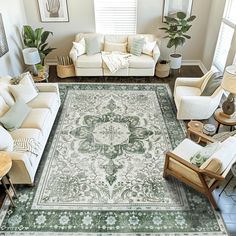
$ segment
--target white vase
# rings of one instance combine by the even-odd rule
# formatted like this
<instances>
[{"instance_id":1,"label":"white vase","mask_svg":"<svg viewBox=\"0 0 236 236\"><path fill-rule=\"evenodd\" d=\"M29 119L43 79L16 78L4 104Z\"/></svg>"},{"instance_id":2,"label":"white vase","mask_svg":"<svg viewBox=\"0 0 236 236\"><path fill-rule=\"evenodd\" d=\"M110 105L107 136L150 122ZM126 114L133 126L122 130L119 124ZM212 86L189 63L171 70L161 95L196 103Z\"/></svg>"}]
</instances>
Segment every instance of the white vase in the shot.
<instances>
[{"instance_id":1,"label":"white vase","mask_svg":"<svg viewBox=\"0 0 236 236\"><path fill-rule=\"evenodd\" d=\"M172 53L174 54L170 54L170 68L173 69L180 69L181 67L182 59L182 55L180 54Z\"/></svg>"}]
</instances>

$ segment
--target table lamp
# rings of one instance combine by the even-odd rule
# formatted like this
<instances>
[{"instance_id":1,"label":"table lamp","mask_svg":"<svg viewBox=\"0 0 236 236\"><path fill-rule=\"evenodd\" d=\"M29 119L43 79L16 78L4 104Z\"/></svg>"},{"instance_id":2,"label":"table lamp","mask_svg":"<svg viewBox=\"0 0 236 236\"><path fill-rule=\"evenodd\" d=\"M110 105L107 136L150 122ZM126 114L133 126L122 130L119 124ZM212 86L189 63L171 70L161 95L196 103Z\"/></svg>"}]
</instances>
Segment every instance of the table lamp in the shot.
<instances>
[{"instance_id":1,"label":"table lamp","mask_svg":"<svg viewBox=\"0 0 236 236\"><path fill-rule=\"evenodd\" d=\"M38 73L37 69L35 65L41 62L40 56L37 48L26 48L22 50L23 54L24 61L26 65L31 65L32 67L33 72L32 70L32 72L35 77L36 75L37 77Z\"/></svg>"},{"instance_id":2,"label":"table lamp","mask_svg":"<svg viewBox=\"0 0 236 236\"><path fill-rule=\"evenodd\" d=\"M230 117L231 116L235 113L235 104L236 86L236 65L233 65L226 67L224 74L223 79L221 86L222 86L224 90L230 93L228 96L226 101L222 104L222 108L223 112L225 115Z\"/></svg>"}]
</instances>

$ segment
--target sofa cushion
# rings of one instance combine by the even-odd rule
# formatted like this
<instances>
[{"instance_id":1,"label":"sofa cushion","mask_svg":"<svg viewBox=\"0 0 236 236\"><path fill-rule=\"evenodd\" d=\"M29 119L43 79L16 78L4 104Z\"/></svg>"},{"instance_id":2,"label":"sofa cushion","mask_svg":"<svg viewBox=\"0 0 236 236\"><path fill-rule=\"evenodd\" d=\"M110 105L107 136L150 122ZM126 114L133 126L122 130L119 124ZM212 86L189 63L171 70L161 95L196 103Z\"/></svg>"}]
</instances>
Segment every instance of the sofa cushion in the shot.
<instances>
[{"instance_id":1,"label":"sofa cushion","mask_svg":"<svg viewBox=\"0 0 236 236\"><path fill-rule=\"evenodd\" d=\"M131 55L129 58L129 67L132 68L153 68L155 66L155 62L154 62L153 58L147 55L142 54L141 56L137 56Z\"/></svg>"},{"instance_id":2,"label":"sofa cushion","mask_svg":"<svg viewBox=\"0 0 236 236\"><path fill-rule=\"evenodd\" d=\"M136 34L134 35L129 35L128 38L128 52L130 52L134 37L135 38L144 38L145 41L154 41L155 39L154 35L150 34Z\"/></svg>"},{"instance_id":3,"label":"sofa cushion","mask_svg":"<svg viewBox=\"0 0 236 236\"><path fill-rule=\"evenodd\" d=\"M127 43L116 43L105 41L104 46L104 51L107 52L111 52L116 51L126 53L127 51Z\"/></svg>"},{"instance_id":4,"label":"sofa cushion","mask_svg":"<svg viewBox=\"0 0 236 236\"><path fill-rule=\"evenodd\" d=\"M99 54L89 55L91 56L87 55L83 55L78 58L75 63L75 66L81 68L102 68L102 60L101 53L97 53Z\"/></svg>"},{"instance_id":5,"label":"sofa cushion","mask_svg":"<svg viewBox=\"0 0 236 236\"><path fill-rule=\"evenodd\" d=\"M14 139L31 138L32 138L40 142L41 140L42 142L42 134L40 130L39 129L29 128L20 128L11 132L10 133L13 138Z\"/></svg>"},{"instance_id":6,"label":"sofa cushion","mask_svg":"<svg viewBox=\"0 0 236 236\"><path fill-rule=\"evenodd\" d=\"M53 111L54 107L58 104L58 100L57 93L51 92L40 92L37 97L32 100L28 103L26 104L32 108L46 108L50 109L51 113Z\"/></svg>"},{"instance_id":7,"label":"sofa cushion","mask_svg":"<svg viewBox=\"0 0 236 236\"><path fill-rule=\"evenodd\" d=\"M99 37L95 36L94 37L86 38L85 37L86 53L88 55L93 55L99 53L101 51L100 46Z\"/></svg>"},{"instance_id":8,"label":"sofa cushion","mask_svg":"<svg viewBox=\"0 0 236 236\"><path fill-rule=\"evenodd\" d=\"M77 53L77 56L80 56L86 53L86 49L85 40L83 37L79 42L73 42L73 46Z\"/></svg>"},{"instance_id":9,"label":"sofa cushion","mask_svg":"<svg viewBox=\"0 0 236 236\"><path fill-rule=\"evenodd\" d=\"M139 38L134 38L133 42L131 46L130 53L136 56L141 56L141 55L143 48L144 42L144 38L141 38L137 39Z\"/></svg>"},{"instance_id":10,"label":"sofa cushion","mask_svg":"<svg viewBox=\"0 0 236 236\"><path fill-rule=\"evenodd\" d=\"M15 102L13 97L12 94L11 94L8 86L10 85L6 83L0 83L0 94L3 98L8 106L13 106Z\"/></svg>"},{"instance_id":11,"label":"sofa cushion","mask_svg":"<svg viewBox=\"0 0 236 236\"><path fill-rule=\"evenodd\" d=\"M46 108L35 108L31 110L31 111L21 126L21 128L33 128L41 130L43 132L44 130L45 125L46 127L47 120L50 120L50 110Z\"/></svg>"},{"instance_id":12,"label":"sofa cushion","mask_svg":"<svg viewBox=\"0 0 236 236\"><path fill-rule=\"evenodd\" d=\"M106 35L104 36L105 40L103 41L106 41L114 43L127 43L128 37L125 35Z\"/></svg>"}]
</instances>

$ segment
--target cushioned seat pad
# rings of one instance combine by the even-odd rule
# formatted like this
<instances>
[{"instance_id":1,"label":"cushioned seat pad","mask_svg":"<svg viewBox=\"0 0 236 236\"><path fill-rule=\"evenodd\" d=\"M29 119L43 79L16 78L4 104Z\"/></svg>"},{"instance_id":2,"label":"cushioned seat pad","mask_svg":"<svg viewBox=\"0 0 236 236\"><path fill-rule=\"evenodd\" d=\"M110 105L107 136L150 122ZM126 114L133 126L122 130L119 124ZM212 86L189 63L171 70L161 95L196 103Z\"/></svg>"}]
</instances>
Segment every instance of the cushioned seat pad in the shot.
<instances>
[{"instance_id":1,"label":"cushioned seat pad","mask_svg":"<svg viewBox=\"0 0 236 236\"><path fill-rule=\"evenodd\" d=\"M50 116L51 114L49 109L45 108L34 108L34 110L33 108L28 116L27 116L22 125L21 128L33 128L41 130L42 132L44 131L44 127L47 126L47 120L50 120Z\"/></svg>"},{"instance_id":2,"label":"cushioned seat pad","mask_svg":"<svg viewBox=\"0 0 236 236\"><path fill-rule=\"evenodd\" d=\"M155 64L154 59L150 56L142 54L141 56L137 56L131 55L129 58L129 68L154 68Z\"/></svg>"},{"instance_id":3,"label":"cushioned seat pad","mask_svg":"<svg viewBox=\"0 0 236 236\"><path fill-rule=\"evenodd\" d=\"M101 53L97 53L99 54L90 55L86 55L86 54L81 56L76 60L75 65L76 67L83 68L102 68L102 60Z\"/></svg>"},{"instance_id":4,"label":"cushioned seat pad","mask_svg":"<svg viewBox=\"0 0 236 236\"><path fill-rule=\"evenodd\" d=\"M49 108L52 112L54 108L58 103L58 101L57 94L53 92L40 92L37 97L28 103L26 104L32 108Z\"/></svg>"}]
</instances>

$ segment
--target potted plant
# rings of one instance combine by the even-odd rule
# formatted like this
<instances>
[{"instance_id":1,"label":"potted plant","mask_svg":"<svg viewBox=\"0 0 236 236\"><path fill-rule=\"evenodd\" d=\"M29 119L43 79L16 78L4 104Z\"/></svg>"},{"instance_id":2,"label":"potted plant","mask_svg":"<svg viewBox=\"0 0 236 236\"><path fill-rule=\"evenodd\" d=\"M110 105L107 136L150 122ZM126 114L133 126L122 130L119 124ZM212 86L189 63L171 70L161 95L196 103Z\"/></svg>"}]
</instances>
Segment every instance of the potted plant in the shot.
<instances>
[{"instance_id":1,"label":"potted plant","mask_svg":"<svg viewBox=\"0 0 236 236\"><path fill-rule=\"evenodd\" d=\"M36 28L34 31L31 26L27 25L25 25L24 27L23 25L23 30L22 37L23 35L23 40L25 47L34 47L38 49L40 56L42 65L41 66L44 65L44 61L46 56L56 48L52 48L48 46L47 40L49 36L49 35L53 35L53 32L49 31L44 31L43 28ZM39 68L40 66L40 65L38 66Z\"/></svg>"},{"instance_id":2,"label":"potted plant","mask_svg":"<svg viewBox=\"0 0 236 236\"><path fill-rule=\"evenodd\" d=\"M164 23L166 24L166 27L162 27L158 29L163 30L164 30L167 35L163 38L168 38L169 40L166 47L170 48L174 47L174 53L170 54L170 68L174 69L178 69L181 67L182 55L179 53L177 53L177 48L180 46L184 46L186 39L190 39L191 37L190 36L186 34L192 26L191 23L196 17L197 16L191 16L187 18L187 15L183 12L177 12L175 17L166 16L164 17L165 19Z\"/></svg>"}]
</instances>

